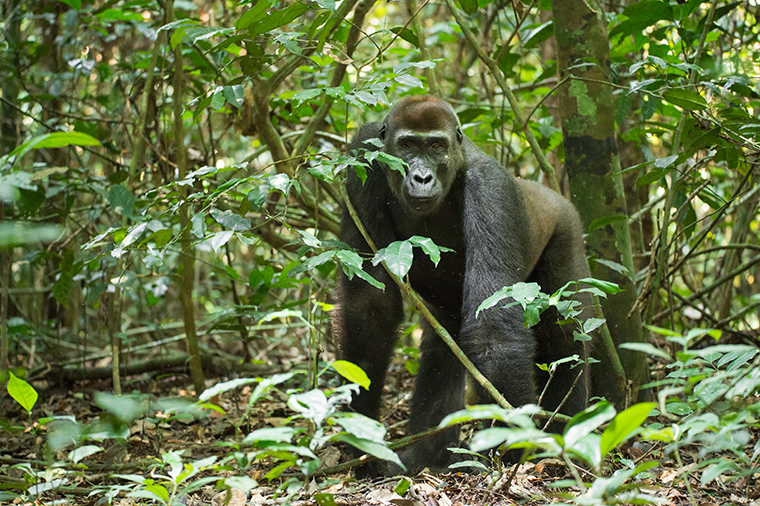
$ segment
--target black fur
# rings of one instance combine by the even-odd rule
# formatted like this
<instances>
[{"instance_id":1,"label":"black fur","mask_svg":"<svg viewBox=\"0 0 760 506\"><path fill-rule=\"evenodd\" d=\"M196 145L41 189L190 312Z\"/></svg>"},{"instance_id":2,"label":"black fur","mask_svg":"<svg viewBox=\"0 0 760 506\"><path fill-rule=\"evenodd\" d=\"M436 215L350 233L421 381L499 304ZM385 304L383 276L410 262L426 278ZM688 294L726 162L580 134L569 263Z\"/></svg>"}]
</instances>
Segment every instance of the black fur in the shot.
<instances>
[{"instance_id":1,"label":"black fur","mask_svg":"<svg viewBox=\"0 0 760 506\"><path fill-rule=\"evenodd\" d=\"M575 207L559 195L534 182L516 179L463 135L454 111L439 98L408 97L393 107L384 122L364 125L349 148L366 147L365 139L383 137L386 152L404 159L410 165L406 178L376 162L363 185L353 171L348 175L347 190L362 222L379 248L415 235L431 238L437 245L452 248L456 253L443 253L438 268L417 248L408 279L475 365L515 406L536 402L545 378L534 364L547 363L574 354L586 357L585 346L573 340L571 326L556 326L557 313L545 312L539 326L525 329L521 307L485 311L475 318L478 304L498 290L519 281L536 282L549 294L568 282L588 275L580 223ZM371 390L362 392L352 401L354 410L374 418L379 417L384 380L403 316L401 293L382 268L365 262L365 270L386 285L384 292L357 278L340 280L340 313L337 323L344 358L361 366L371 378ZM425 325L410 419L410 434L435 426L446 415L463 407L465 369L431 328ZM426 466L443 470L454 459L446 447L458 444L458 429L416 444L400 456L410 472ZM541 404L547 409L554 409L566 395L580 369L560 368ZM367 255L372 253L347 212L343 216L340 239ZM571 415L586 407L589 387L588 374L584 374L561 411ZM478 392L478 402L494 402L483 392Z\"/></svg>"}]
</instances>

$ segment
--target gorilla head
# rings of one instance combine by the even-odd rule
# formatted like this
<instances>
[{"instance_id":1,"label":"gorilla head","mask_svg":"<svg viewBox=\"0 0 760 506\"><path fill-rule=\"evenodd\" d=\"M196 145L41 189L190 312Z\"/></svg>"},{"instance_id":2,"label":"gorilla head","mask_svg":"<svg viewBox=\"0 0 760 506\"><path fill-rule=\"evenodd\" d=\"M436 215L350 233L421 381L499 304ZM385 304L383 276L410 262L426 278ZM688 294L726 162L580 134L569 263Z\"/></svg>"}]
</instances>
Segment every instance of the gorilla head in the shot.
<instances>
[{"instance_id":1,"label":"gorilla head","mask_svg":"<svg viewBox=\"0 0 760 506\"><path fill-rule=\"evenodd\" d=\"M410 96L397 103L390 111L384 121L380 131L380 137L384 142L384 151L405 161L409 166L404 178L398 171L388 170L387 175L391 190L409 212L413 214L427 215L433 212L447 195L456 176L463 166L462 142L463 135L459 121L454 111L449 104L438 98L426 96Z\"/></svg>"}]
</instances>

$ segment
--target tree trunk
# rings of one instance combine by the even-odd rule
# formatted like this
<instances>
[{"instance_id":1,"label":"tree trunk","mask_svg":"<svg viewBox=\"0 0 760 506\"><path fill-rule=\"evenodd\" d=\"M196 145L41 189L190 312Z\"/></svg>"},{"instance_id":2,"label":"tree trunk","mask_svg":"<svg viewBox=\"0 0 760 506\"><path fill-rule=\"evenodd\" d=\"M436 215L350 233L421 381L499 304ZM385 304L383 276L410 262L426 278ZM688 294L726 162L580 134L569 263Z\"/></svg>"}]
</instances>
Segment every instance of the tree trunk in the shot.
<instances>
[{"instance_id":1,"label":"tree trunk","mask_svg":"<svg viewBox=\"0 0 760 506\"><path fill-rule=\"evenodd\" d=\"M182 202L179 209L181 234L180 242L182 251L181 298L188 354L190 357L189 366L196 396L200 396L205 389L205 380L197 338L194 307L192 296L194 288L194 254L190 233L189 212L187 200L188 192L187 186L181 186ZM178 171L178 180L186 179L187 168L184 141L184 129L182 115L184 108L182 98L184 87L182 47L181 41L174 48L175 63L173 84L174 88L173 100L174 112L174 129L176 152L176 160ZM173 21L173 2L170 1L167 6L168 21Z\"/></svg>"},{"instance_id":2,"label":"tree trunk","mask_svg":"<svg viewBox=\"0 0 760 506\"><path fill-rule=\"evenodd\" d=\"M640 342L646 339L638 314L627 318L637 296L635 283L631 279L633 268L630 234L614 124L613 88L609 85L610 55L604 12L596 0L553 0L552 7L557 45L559 78L565 81L559 89L559 101L571 198L589 232L587 238L593 276L619 285L625 291L602 300L602 306L615 347L626 342ZM598 349L595 354L602 362L594 366L594 394L602 395L622 408L637 399L639 387L648 375L645 354L623 350L618 351L628 383L609 380L618 376L602 350ZM622 273L606 264L595 262L598 259L624 266L627 273Z\"/></svg>"},{"instance_id":3,"label":"tree trunk","mask_svg":"<svg viewBox=\"0 0 760 506\"><path fill-rule=\"evenodd\" d=\"M2 84L2 94L3 102L0 102L0 157L9 153L18 145L18 111L16 107L19 90L18 81L14 78L5 78ZM0 242L0 370L8 369L9 347L8 324L8 301L12 271L12 256L10 246L4 246ZM19 8L19 0L10 0L6 5L4 10L6 27L5 34L6 43L14 51L7 51L6 55L17 55L20 45L20 30L22 17ZM0 226L5 225L5 204L0 198ZM16 61L6 61L5 66L15 69Z\"/></svg>"}]
</instances>

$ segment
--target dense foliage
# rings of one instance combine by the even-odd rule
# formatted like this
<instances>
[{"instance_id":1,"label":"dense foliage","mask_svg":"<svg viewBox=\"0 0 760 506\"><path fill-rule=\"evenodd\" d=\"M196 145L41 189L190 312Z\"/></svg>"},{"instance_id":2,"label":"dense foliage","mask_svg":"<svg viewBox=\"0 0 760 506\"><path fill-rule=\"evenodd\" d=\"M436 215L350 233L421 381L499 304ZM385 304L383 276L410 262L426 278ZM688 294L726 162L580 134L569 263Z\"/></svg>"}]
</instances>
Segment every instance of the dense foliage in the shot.
<instances>
[{"instance_id":1,"label":"dense foliage","mask_svg":"<svg viewBox=\"0 0 760 506\"><path fill-rule=\"evenodd\" d=\"M412 93L436 93L453 103L467 135L518 177L547 180L525 136L532 135L557 171L560 187L580 206L594 207L596 195L570 195L560 114L555 92L564 85L577 100L578 117L595 118L599 96L588 93L593 81L558 77L553 33L568 20L552 18L551 2L454 2L289 1L5 0L0 30L0 365L9 392L50 437L41 457L76 464L99 449L95 441L123 438L132 421L148 415L160 424L218 409L218 397L248 386L243 412L228 416L235 429L228 456L184 461L176 451L163 454L161 475L121 473L120 485L103 489L109 500L123 490L164 504L217 480L218 474L195 475L223 465L231 477L217 486L250 489L257 485L244 475L257 461L272 464L260 479L274 480L284 496L315 493L301 488L322 464L320 450L339 440L391 461L384 426L340 411L354 385L340 386L340 376L361 384L362 372L336 358L329 322L337 271L364 277L362 258L335 240L341 214L341 179L347 170L367 170L343 148L360 123L379 118L398 97ZM513 425L478 433L471 448L486 449L507 441L560 457L572 475L566 500L586 504L656 500L627 481L646 475L650 465L622 457L613 449L635 431L655 452L678 461L685 484L751 480L758 466L760 288L758 222L760 151L760 7L757 2L643 1L604 4L611 61L578 60L574 66L608 67L603 86L613 103L625 209L587 225L589 231L627 225L632 236L632 267L609 258L589 257L594 276L609 268L633 280L639 299L624 312L640 313L650 339L620 348L649 355L652 375L647 385L652 404L617 405L599 402L570 425L563 436L547 436L533 428L529 411L467 411L449 422L497 418ZM198 403L101 394L94 401L110 418L62 421L35 410L36 390L62 386L78 393L97 380L97 391L131 392L130 377L189 370ZM34 495L65 483L65 473L49 474L17 462L0 462L20 467L28 476L15 492ZM286 400L291 418L281 427L268 427L255 419L256 403L273 394ZM399 354L409 373L415 371L417 315L410 311ZM411 243L381 257L402 267L411 260ZM242 376L202 393L204 378ZM595 469L598 480L578 475L571 458ZM503 83L517 96L522 112L510 107ZM681 464L681 451L696 447L690 467ZM299 474L281 478L287 468Z\"/></svg>"}]
</instances>

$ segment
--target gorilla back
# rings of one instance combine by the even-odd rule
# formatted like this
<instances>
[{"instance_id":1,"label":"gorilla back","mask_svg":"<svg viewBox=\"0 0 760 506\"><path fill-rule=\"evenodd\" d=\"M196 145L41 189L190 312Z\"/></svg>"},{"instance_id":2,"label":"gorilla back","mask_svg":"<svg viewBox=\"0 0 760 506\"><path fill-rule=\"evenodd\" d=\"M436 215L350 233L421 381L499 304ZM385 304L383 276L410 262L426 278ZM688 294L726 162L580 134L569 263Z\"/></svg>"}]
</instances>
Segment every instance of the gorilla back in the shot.
<instances>
[{"instance_id":1,"label":"gorilla back","mask_svg":"<svg viewBox=\"0 0 760 506\"><path fill-rule=\"evenodd\" d=\"M480 303L499 289L521 281L538 283L544 293L551 293L570 281L588 276L580 221L572 203L538 183L516 179L463 135L456 113L446 102L431 96L408 96L396 104L382 122L363 125L349 148L377 149L364 141L378 137L384 142L383 151L402 159L409 165L405 176L375 161L364 183L350 170L346 188L364 226L379 248L415 235L431 238L438 245L453 249L455 253L444 253L438 267L417 251L409 275L410 283L476 366L514 406L535 402L547 378L534 364L547 363L575 354L586 360L587 349L556 323L557 313L544 312L541 323L529 330L523 326L523 312L519 306L475 314ZM402 297L398 288L380 265L372 267L367 261L364 269L386 285L384 292L357 278L341 277L339 290L340 312L336 322L344 358L361 366L371 379L370 390L360 392L351 403L356 411L375 418L379 417L384 380L403 317ZM465 369L432 328L425 324L410 420L412 434L437 425L444 416L463 407ZM542 402L544 408L553 411L570 392L561 412L572 415L586 407L589 390L589 376L583 367L560 366ZM409 472L424 467L443 470L455 459L445 448L458 444L458 429L453 429L410 447L400 455ZM341 223L341 239L357 250L371 256L370 249L346 211ZM484 391L477 392L479 402L492 402ZM582 378L569 393L579 372Z\"/></svg>"}]
</instances>

